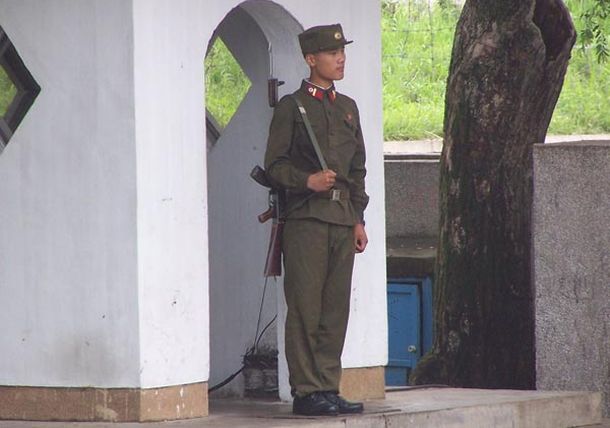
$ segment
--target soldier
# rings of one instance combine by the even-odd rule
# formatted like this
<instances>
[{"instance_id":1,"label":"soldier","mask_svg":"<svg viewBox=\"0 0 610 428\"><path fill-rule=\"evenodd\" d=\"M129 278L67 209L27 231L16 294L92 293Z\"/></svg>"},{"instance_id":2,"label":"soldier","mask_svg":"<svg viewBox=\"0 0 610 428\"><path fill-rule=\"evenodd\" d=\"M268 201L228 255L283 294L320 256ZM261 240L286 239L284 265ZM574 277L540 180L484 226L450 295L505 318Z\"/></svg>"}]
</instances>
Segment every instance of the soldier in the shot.
<instances>
[{"instance_id":1,"label":"soldier","mask_svg":"<svg viewBox=\"0 0 610 428\"><path fill-rule=\"evenodd\" d=\"M265 163L268 176L276 185L286 191L286 216L282 247L285 269L284 287L288 311L285 330L285 343L291 389L294 397L292 413L308 415L335 415L339 413L359 413L363 411L363 404L349 402L338 395L341 372L341 358L348 319L354 254L363 252L368 242L363 214L369 199L365 191L365 149L356 101L335 91L334 81L344 78L345 45L353 42L345 38L340 24L311 27L299 35L301 50L310 69L310 75L293 94L283 97L276 107L270 127ZM322 153L322 159L318 156L307 131L304 116L300 114L295 97L305 109Z\"/></svg>"}]
</instances>

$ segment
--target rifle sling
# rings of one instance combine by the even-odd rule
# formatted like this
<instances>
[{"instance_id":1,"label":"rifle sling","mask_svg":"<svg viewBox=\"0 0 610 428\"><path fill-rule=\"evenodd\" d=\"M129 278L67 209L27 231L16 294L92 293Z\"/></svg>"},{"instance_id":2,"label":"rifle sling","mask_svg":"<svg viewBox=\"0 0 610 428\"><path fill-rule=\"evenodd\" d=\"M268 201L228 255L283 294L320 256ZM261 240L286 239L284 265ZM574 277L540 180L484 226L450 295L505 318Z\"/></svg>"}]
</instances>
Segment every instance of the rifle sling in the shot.
<instances>
[{"instance_id":1,"label":"rifle sling","mask_svg":"<svg viewBox=\"0 0 610 428\"><path fill-rule=\"evenodd\" d=\"M307 113L302 103L295 94L291 96L295 101L298 107L298 109L303 120L307 133L312 144L321 166L322 170L327 170L328 168L327 164L322 153L316 137L310 122L308 118Z\"/></svg>"}]
</instances>

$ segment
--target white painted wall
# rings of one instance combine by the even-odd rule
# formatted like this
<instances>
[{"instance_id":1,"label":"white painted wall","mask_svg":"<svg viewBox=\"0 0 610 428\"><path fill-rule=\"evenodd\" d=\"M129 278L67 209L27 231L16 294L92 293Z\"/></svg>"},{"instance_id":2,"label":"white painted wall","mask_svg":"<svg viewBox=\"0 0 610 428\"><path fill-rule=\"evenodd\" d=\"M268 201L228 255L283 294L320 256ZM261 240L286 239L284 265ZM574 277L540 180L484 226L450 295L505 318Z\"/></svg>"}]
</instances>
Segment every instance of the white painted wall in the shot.
<instances>
[{"instance_id":1,"label":"white painted wall","mask_svg":"<svg viewBox=\"0 0 610 428\"><path fill-rule=\"evenodd\" d=\"M130 2L119 0L44 0L0 0L0 23L42 89L34 104L0 157L0 378L0 385L77 386L139 386L138 306L136 257L136 187L134 133L132 12Z\"/></svg>"},{"instance_id":2,"label":"white painted wall","mask_svg":"<svg viewBox=\"0 0 610 428\"><path fill-rule=\"evenodd\" d=\"M268 238L268 225L261 226L255 216L267 208L267 191L248 176L254 164L262 164L266 141L267 128L272 112L267 102L267 80L269 76L269 64L268 43L260 28L249 14L240 7L231 11L215 31L232 52L251 82L250 88L232 119L208 154L210 253L210 297L211 361L210 384L216 384L235 372L241 365L242 356L253 343L263 289L264 246ZM273 281L267 287L264 312L261 322L263 326L272 319L277 307ZM241 375L219 392L223 394L240 395L243 390ZM275 333L273 329L265 335L264 342L277 349Z\"/></svg>"},{"instance_id":3,"label":"white painted wall","mask_svg":"<svg viewBox=\"0 0 610 428\"><path fill-rule=\"evenodd\" d=\"M209 369L222 378L222 371L232 366L233 350L226 350L227 356L210 367L209 343L208 256L213 264L219 254L208 255L208 191L205 150L203 57L213 31L238 0L44 0L0 0L0 21L43 90L0 158L0 321L5 328L0 338L0 384L119 387L151 387L208 380ZM348 47L347 78L337 84L338 90L355 98L359 104L368 153L367 189L372 199L366 213L370 242L366 253L357 257L353 287L352 311L344 356L344 367L383 366L387 360L381 82L380 13L378 1L310 1L284 0L276 2L305 27L325 23L341 22L348 37L356 42ZM302 63L296 64L288 47L299 49L295 39L285 38L285 30L277 30L279 16L267 13L258 0L244 7L257 19L265 36L284 46L274 50L276 75L287 82L280 95L294 91L307 70ZM264 121L248 134L234 130L237 142L256 135L258 143L236 164L248 174L254 160L262 161L261 139L272 115L258 95L243 104L258 109ZM254 223L261 192L252 182L236 192L249 195L248 210L238 213L240 224L226 239L238 244L251 227L266 238L267 229ZM211 339L232 340L226 332L240 331L236 347L243 349L252 336L251 314L212 324ZM211 314L235 311L235 304L223 295ZM256 311L261 290L259 275L247 295ZM260 264L260 258L235 261L249 269ZM231 152L212 154L219 159L210 170L232 157ZM280 314L285 310L279 282ZM274 308L266 307L265 320L273 315ZM277 334L283 338L282 317Z\"/></svg>"},{"instance_id":4,"label":"white painted wall","mask_svg":"<svg viewBox=\"0 0 610 428\"><path fill-rule=\"evenodd\" d=\"M206 196L203 60L205 53L205 29L199 18L205 14L204 3L190 0L134 0L134 43L136 150L138 196L137 200L140 356L141 387L149 387L205 381L209 372L208 329L207 203Z\"/></svg>"},{"instance_id":5,"label":"white painted wall","mask_svg":"<svg viewBox=\"0 0 610 428\"><path fill-rule=\"evenodd\" d=\"M4 331L0 338L0 385L148 387L204 381L208 377L207 253L204 135L202 93L204 43L183 43L182 39L195 37L200 24L190 2L172 2L171 11L149 2L52 0L43 2L33 0L20 2L0 1L0 22L43 90L0 158L0 248L4 254L0 271L0 315Z\"/></svg>"}]
</instances>

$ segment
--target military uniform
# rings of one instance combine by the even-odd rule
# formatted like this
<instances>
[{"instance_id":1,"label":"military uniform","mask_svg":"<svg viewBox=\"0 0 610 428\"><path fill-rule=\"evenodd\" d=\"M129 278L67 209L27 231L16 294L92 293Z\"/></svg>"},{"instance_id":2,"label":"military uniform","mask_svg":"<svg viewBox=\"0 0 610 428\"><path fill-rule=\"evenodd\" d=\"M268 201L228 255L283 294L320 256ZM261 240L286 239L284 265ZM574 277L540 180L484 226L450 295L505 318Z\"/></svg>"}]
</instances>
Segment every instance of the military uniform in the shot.
<instances>
[{"instance_id":1,"label":"military uniform","mask_svg":"<svg viewBox=\"0 0 610 428\"><path fill-rule=\"evenodd\" d=\"M300 88L291 95L283 97L276 107L270 127L265 163L267 174L274 183L286 191L286 219L282 245L285 269L284 287L288 310L286 324L286 353L293 396L302 397L317 391L338 391L341 374L341 357L348 319L352 272L355 250L353 228L355 224L364 222L363 214L369 199L365 191L365 150L358 109L354 100L337 92L333 86L325 89L304 80ZM294 98L298 97L306 111L329 169L337 173L334 191L313 193L307 186L308 177L320 171L321 167ZM348 43L340 32L343 45Z\"/></svg>"}]
</instances>

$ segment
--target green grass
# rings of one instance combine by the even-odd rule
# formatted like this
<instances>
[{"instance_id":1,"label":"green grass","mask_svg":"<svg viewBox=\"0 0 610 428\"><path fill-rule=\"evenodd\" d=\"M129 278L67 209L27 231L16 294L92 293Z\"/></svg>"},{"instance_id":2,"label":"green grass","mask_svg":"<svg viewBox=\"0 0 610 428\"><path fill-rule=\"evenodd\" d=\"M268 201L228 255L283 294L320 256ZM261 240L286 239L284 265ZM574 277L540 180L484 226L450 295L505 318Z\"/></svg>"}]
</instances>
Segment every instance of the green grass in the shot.
<instances>
[{"instance_id":1,"label":"green grass","mask_svg":"<svg viewBox=\"0 0 610 428\"><path fill-rule=\"evenodd\" d=\"M436 4L430 11L426 3L410 1L400 3L384 1L382 17L384 134L385 140L405 140L431 138L442 135L444 104L444 95L455 26L459 15L459 10L452 6L442 7ZM549 134L585 134L610 132L610 64L599 64L592 49L577 45L574 49L562 92L549 128ZM567 0L578 31L582 28L581 11L582 0Z\"/></svg>"},{"instance_id":2,"label":"green grass","mask_svg":"<svg viewBox=\"0 0 610 428\"><path fill-rule=\"evenodd\" d=\"M426 4L404 3L383 3L382 32L384 134L386 140L435 138L442 135L445 83L447 75L454 31L459 12L454 8L444 10L437 6L430 11Z\"/></svg>"},{"instance_id":3,"label":"green grass","mask_svg":"<svg viewBox=\"0 0 610 428\"><path fill-rule=\"evenodd\" d=\"M549 129L549 134L593 134L610 132L610 63L599 64L591 50L585 51L574 49L562 91L555 110Z\"/></svg>"},{"instance_id":4,"label":"green grass","mask_svg":"<svg viewBox=\"0 0 610 428\"><path fill-rule=\"evenodd\" d=\"M6 112L17 92L17 89L8 76L2 66L0 66L0 117L3 117L6 113Z\"/></svg>"}]
</instances>

